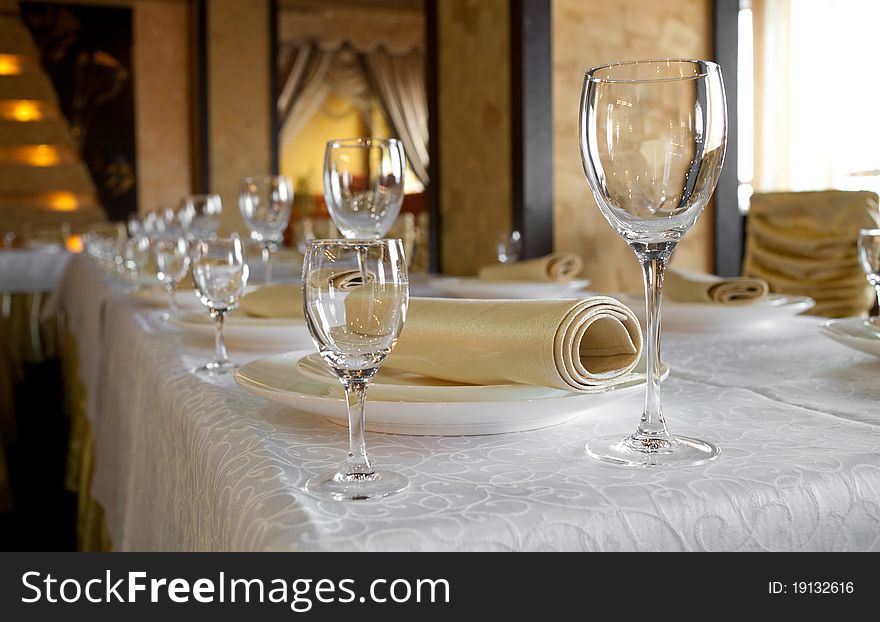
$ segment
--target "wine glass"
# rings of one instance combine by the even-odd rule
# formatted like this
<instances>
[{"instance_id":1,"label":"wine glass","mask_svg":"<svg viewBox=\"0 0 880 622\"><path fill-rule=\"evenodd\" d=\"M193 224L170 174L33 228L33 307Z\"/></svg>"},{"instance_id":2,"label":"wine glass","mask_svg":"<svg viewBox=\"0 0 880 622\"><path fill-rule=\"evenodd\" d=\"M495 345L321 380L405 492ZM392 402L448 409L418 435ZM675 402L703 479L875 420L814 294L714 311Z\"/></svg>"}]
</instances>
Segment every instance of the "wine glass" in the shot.
<instances>
[{"instance_id":1,"label":"wine glass","mask_svg":"<svg viewBox=\"0 0 880 622\"><path fill-rule=\"evenodd\" d=\"M400 211L404 196L403 188L406 163L403 147L399 140L364 137L329 141L326 146L324 168L324 196L331 217L344 237L350 239L377 239L386 235L394 223Z\"/></svg>"},{"instance_id":2,"label":"wine glass","mask_svg":"<svg viewBox=\"0 0 880 622\"><path fill-rule=\"evenodd\" d=\"M587 443L586 452L595 459L622 465L640 467L703 463L718 457L719 449L707 441L670 435L660 406L660 312L664 271L676 245L694 224L710 198L720 174L726 148L727 112L721 69L715 63L696 60L648 60L606 65L591 69L585 74L580 109L580 151L588 183L603 215L635 252L643 271L646 297L646 338L647 384L645 408L636 432L622 439L618 436L596 439Z\"/></svg>"},{"instance_id":3,"label":"wine glass","mask_svg":"<svg viewBox=\"0 0 880 622\"><path fill-rule=\"evenodd\" d=\"M283 240L284 233L290 220L294 194L291 180L284 176L263 176L261 177L247 177L242 180L239 197L239 205L242 216L251 233L251 238L261 244L263 259L265 266L265 284L271 283L271 255L277 244Z\"/></svg>"},{"instance_id":4,"label":"wine glass","mask_svg":"<svg viewBox=\"0 0 880 622\"><path fill-rule=\"evenodd\" d=\"M157 278L164 286L169 295L169 310L162 317L166 322L177 312L176 291L178 284L188 273L190 266L190 259L187 239L181 237L171 238L157 238L153 243L153 256L157 271Z\"/></svg>"},{"instance_id":5,"label":"wine glass","mask_svg":"<svg viewBox=\"0 0 880 622\"><path fill-rule=\"evenodd\" d=\"M323 359L343 385L348 409L350 446L347 461L336 471L316 476L306 486L314 494L340 500L379 498L402 491L408 484L406 477L397 473L375 470L368 459L364 436L365 406L367 386L394 347L404 323L408 302L408 279L401 240L314 240L309 242L303 265L303 304L306 321L314 343Z\"/></svg>"},{"instance_id":6,"label":"wine glass","mask_svg":"<svg viewBox=\"0 0 880 622\"><path fill-rule=\"evenodd\" d=\"M222 204L220 196L216 194L197 194L184 197L181 202L181 206L178 212L178 218L182 226L185 235L191 242L215 237L219 228L222 209Z\"/></svg>"},{"instance_id":7,"label":"wine glass","mask_svg":"<svg viewBox=\"0 0 880 622\"><path fill-rule=\"evenodd\" d=\"M141 221L139 218L137 213L131 213L128 217L126 225L129 236L133 238L140 236L144 234L144 229Z\"/></svg>"},{"instance_id":8,"label":"wine glass","mask_svg":"<svg viewBox=\"0 0 880 622\"><path fill-rule=\"evenodd\" d=\"M246 287L248 272L243 245L237 234L233 234L230 238L202 239L196 243L192 259L193 277L200 302L207 308L210 315L215 322L215 359L195 369L195 373L222 374L234 371L235 367L229 360L224 340L224 322L226 314L235 308Z\"/></svg>"},{"instance_id":9,"label":"wine glass","mask_svg":"<svg viewBox=\"0 0 880 622\"><path fill-rule=\"evenodd\" d=\"M880 306L880 229L863 229L859 231L858 244L858 252L861 265L866 274L867 279L869 283L875 290L878 302L878 306ZM876 324L880 324L880 315L871 319L872 323Z\"/></svg>"},{"instance_id":10,"label":"wine glass","mask_svg":"<svg viewBox=\"0 0 880 622\"><path fill-rule=\"evenodd\" d=\"M512 264L519 260L522 247L522 241L520 231L514 230L510 232L504 231L499 231L497 235L496 250L498 261L503 264Z\"/></svg>"},{"instance_id":11,"label":"wine glass","mask_svg":"<svg viewBox=\"0 0 880 622\"><path fill-rule=\"evenodd\" d=\"M141 286L140 279L143 272L146 268L150 258L150 240L141 234L126 240L124 248L124 258L125 266L129 273L136 289Z\"/></svg>"}]
</instances>

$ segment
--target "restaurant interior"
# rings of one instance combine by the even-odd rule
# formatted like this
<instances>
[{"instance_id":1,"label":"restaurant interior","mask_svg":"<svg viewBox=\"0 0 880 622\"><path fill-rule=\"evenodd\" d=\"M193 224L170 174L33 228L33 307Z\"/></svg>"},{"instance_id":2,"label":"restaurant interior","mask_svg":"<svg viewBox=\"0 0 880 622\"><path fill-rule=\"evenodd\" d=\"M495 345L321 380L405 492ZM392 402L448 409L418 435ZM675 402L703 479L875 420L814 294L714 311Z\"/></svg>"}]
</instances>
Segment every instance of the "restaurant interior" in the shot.
<instances>
[{"instance_id":1,"label":"restaurant interior","mask_svg":"<svg viewBox=\"0 0 880 622\"><path fill-rule=\"evenodd\" d=\"M874 40L880 4L870 0L0 0L0 549L92 551L323 550L880 550L880 206L880 119L875 111L880 84L864 72L880 59Z\"/></svg>"}]
</instances>

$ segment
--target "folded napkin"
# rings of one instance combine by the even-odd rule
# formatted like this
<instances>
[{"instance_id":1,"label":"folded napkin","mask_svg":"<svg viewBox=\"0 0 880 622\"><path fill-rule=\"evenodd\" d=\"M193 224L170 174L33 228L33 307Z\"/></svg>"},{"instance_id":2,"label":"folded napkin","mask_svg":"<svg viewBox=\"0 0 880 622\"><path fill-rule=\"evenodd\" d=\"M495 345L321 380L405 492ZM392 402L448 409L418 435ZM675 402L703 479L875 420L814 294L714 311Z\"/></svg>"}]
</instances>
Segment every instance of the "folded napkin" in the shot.
<instances>
[{"instance_id":1,"label":"folded napkin","mask_svg":"<svg viewBox=\"0 0 880 622\"><path fill-rule=\"evenodd\" d=\"M554 253L543 257L521 261L511 264L495 264L484 267L479 271L479 278L490 281L526 281L549 282L567 282L576 278L580 273L583 267L583 261L578 255L571 253Z\"/></svg>"},{"instance_id":2,"label":"folded napkin","mask_svg":"<svg viewBox=\"0 0 880 622\"><path fill-rule=\"evenodd\" d=\"M394 350L384 363L385 367L441 379L472 384L495 384L518 383L588 393L599 392L637 378L633 371L640 358L642 337L638 322L630 309L615 299L597 296L580 300L474 300L427 298L411 298L406 323Z\"/></svg>"},{"instance_id":3,"label":"folded napkin","mask_svg":"<svg viewBox=\"0 0 880 622\"><path fill-rule=\"evenodd\" d=\"M302 290L301 285L273 285L261 287L243 296L240 301L240 309L243 314L253 317L264 318L303 319Z\"/></svg>"},{"instance_id":4,"label":"folded napkin","mask_svg":"<svg viewBox=\"0 0 880 622\"><path fill-rule=\"evenodd\" d=\"M664 284L664 293L669 300L681 302L714 303L725 305L736 305L749 304L765 298L768 292L768 283L762 279L745 277L725 278L698 272L676 269L670 269L666 272Z\"/></svg>"},{"instance_id":5,"label":"folded napkin","mask_svg":"<svg viewBox=\"0 0 880 622\"><path fill-rule=\"evenodd\" d=\"M602 391L637 378L633 371L641 356L642 336L638 322L630 309L613 298L599 296L580 300L472 300L411 297L405 325L393 352L384 363L386 367L440 379L473 384L495 384L518 383L589 393ZM301 292L297 285L279 285L261 288L241 298L241 310L248 315L267 318L302 318ZM346 300L348 323L360 332L368 332L377 327L367 319L385 313L380 301L365 300L355 288Z\"/></svg>"}]
</instances>

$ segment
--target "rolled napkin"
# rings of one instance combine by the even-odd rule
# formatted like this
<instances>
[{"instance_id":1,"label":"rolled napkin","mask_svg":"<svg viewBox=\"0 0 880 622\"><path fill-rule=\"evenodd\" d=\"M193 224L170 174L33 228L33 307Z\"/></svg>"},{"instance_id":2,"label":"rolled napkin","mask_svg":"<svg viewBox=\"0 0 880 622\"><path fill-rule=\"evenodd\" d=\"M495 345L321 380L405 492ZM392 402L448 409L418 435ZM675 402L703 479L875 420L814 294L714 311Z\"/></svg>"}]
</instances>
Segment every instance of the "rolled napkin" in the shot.
<instances>
[{"instance_id":1,"label":"rolled napkin","mask_svg":"<svg viewBox=\"0 0 880 622\"><path fill-rule=\"evenodd\" d=\"M300 285L273 285L262 287L242 297L240 303L240 310L246 315L258 318L303 319L302 294L302 289Z\"/></svg>"},{"instance_id":2,"label":"rolled napkin","mask_svg":"<svg viewBox=\"0 0 880 622\"><path fill-rule=\"evenodd\" d=\"M699 272L676 269L671 269L666 272L664 284L664 291L668 299L680 302L713 303L724 305L738 305L749 304L765 298L769 290L768 284L764 279L747 277L725 278Z\"/></svg>"},{"instance_id":3,"label":"rolled napkin","mask_svg":"<svg viewBox=\"0 0 880 622\"><path fill-rule=\"evenodd\" d=\"M497 384L518 383L586 393L599 392L637 378L633 371L641 355L642 336L639 324L631 310L613 298L598 296L579 300L474 300L427 298L410 298L407 320L395 349L385 362L385 367L424 375L435 378L472 384Z\"/></svg>"},{"instance_id":4,"label":"rolled napkin","mask_svg":"<svg viewBox=\"0 0 880 622\"><path fill-rule=\"evenodd\" d=\"M497 264L484 267L479 271L479 278L490 281L525 281L548 282L567 282L576 278L580 273L583 267L583 260L578 255L571 253L554 253L540 258L521 261L511 264Z\"/></svg>"}]
</instances>

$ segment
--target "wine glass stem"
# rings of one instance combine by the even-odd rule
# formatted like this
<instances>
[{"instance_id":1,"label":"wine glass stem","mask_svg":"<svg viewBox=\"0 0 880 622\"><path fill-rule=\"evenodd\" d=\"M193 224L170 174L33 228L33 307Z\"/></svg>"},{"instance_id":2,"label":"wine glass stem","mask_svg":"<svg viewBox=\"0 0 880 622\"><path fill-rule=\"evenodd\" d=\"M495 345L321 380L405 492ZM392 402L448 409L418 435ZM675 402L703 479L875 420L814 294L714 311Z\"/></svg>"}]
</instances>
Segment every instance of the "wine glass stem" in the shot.
<instances>
[{"instance_id":1,"label":"wine glass stem","mask_svg":"<svg viewBox=\"0 0 880 622\"><path fill-rule=\"evenodd\" d=\"M262 254L265 267L265 284L268 285L271 283L271 252L270 243L264 243L262 250Z\"/></svg>"},{"instance_id":2,"label":"wine glass stem","mask_svg":"<svg viewBox=\"0 0 880 622\"><path fill-rule=\"evenodd\" d=\"M368 380L362 379L344 378L343 382L345 390L349 421L349 433L350 447L347 459L346 470L346 475L369 475L374 472L367 455L364 435L365 415L366 393L368 385Z\"/></svg>"},{"instance_id":3,"label":"wine glass stem","mask_svg":"<svg viewBox=\"0 0 880 622\"><path fill-rule=\"evenodd\" d=\"M225 313L220 311L214 313L215 321L215 358L217 363L224 364L228 362L228 353L225 344L224 335Z\"/></svg>"},{"instance_id":4,"label":"wine glass stem","mask_svg":"<svg viewBox=\"0 0 880 622\"><path fill-rule=\"evenodd\" d=\"M874 287L877 298L878 312L878 317L880 317L880 282L877 283L872 286Z\"/></svg>"},{"instance_id":5,"label":"wine glass stem","mask_svg":"<svg viewBox=\"0 0 880 622\"><path fill-rule=\"evenodd\" d=\"M670 439L661 406L660 377L660 340L662 289L665 269L675 245L672 241L663 243L633 244L642 268L645 288L646 314L645 356L647 365L646 375L647 384L645 408L635 436L648 437L660 439Z\"/></svg>"},{"instance_id":6,"label":"wine glass stem","mask_svg":"<svg viewBox=\"0 0 880 622\"><path fill-rule=\"evenodd\" d=\"M178 309L176 299L176 284L172 281L166 285L169 295L169 312L171 315L175 315Z\"/></svg>"}]
</instances>

